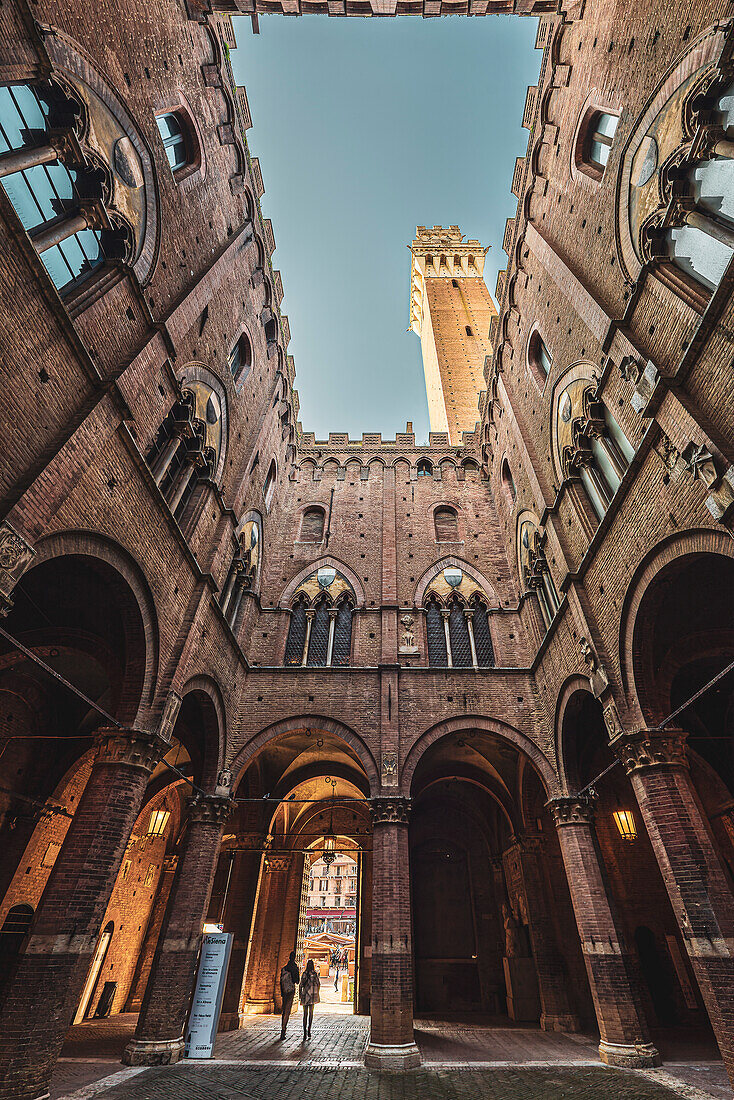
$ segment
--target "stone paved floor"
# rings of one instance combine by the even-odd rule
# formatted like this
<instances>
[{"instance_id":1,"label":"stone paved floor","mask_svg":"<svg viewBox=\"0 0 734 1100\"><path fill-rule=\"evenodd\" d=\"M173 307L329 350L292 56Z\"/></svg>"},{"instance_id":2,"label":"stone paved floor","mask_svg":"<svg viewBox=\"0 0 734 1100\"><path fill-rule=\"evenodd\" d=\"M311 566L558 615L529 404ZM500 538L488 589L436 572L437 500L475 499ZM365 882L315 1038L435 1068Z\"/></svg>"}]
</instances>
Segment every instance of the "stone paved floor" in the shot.
<instances>
[{"instance_id":1,"label":"stone paved floor","mask_svg":"<svg viewBox=\"0 0 734 1100\"><path fill-rule=\"evenodd\" d=\"M141 1070L122 1067L118 1059L135 1026L136 1015L126 1014L72 1028L52 1083L51 1100L95 1100L98 1096L112 1100L333 1100L517 1100L581 1100L602 1095L604 1100L670 1100L673 1096L696 1100L731 1100L732 1092L720 1061L715 1059L710 1045L680 1044L670 1039L668 1056L680 1059L648 1073L623 1072L600 1066L594 1037L550 1034L503 1020L490 1022L416 1020L416 1038L424 1059L423 1069L403 1075L372 1075L362 1069L361 1058L370 1033L368 1018L321 1013L314 1018L313 1039L304 1045L299 1017L292 1017L286 1042L279 1041L279 1018L252 1017L245 1028L218 1037L213 1061Z\"/></svg>"}]
</instances>

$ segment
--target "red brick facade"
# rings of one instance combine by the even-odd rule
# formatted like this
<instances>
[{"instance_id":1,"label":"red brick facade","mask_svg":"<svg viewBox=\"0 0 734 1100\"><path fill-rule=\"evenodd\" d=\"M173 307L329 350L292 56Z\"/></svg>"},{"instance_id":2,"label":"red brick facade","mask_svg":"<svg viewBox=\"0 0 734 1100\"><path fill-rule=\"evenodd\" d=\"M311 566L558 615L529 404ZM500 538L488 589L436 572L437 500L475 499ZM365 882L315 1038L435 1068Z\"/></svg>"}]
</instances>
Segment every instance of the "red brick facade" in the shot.
<instances>
[{"instance_id":1,"label":"red brick facade","mask_svg":"<svg viewBox=\"0 0 734 1100\"><path fill-rule=\"evenodd\" d=\"M731 373L732 269L728 210L703 207L690 175L731 158L734 128L719 100L733 78L729 15L720 2L624 11L600 0L565 3L539 20L540 76L524 107L529 143L512 176L519 209L506 228L507 270L500 275L478 416L455 446L438 432L422 447L412 435L315 438L301 428L271 224L260 215L261 167L247 152L248 101L230 78L230 17L194 3L120 6L90 22L87 7L43 0L30 20L21 4L3 6L0 85L32 86L55 105L48 157L68 157L88 189L76 213L99 231L106 259L83 279L55 289L39 229L26 233L5 189L0 187L5 398L0 541L2 770L0 883L0 1099L42 1097L106 928L112 933L84 1009L96 1011L105 981L118 981L112 1012L142 1009L131 1061L173 1061L179 1054L202 924L207 915L235 936L221 1026L235 1028L242 1013L279 1007L278 972L296 943L305 857L329 830L360 852L356 1006L373 1017L368 1064L400 1068L417 1062L411 1021L445 989L446 1009L512 1014L551 1029L599 1028L602 1058L628 1066L657 1062L649 1028L711 1025L731 1073L734 838L731 679L709 683L733 661L734 426ZM164 111L178 117L188 163L172 171L155 120ZM213 813L188 812L191 783ZM686 240L700 248L690 262L680 253ZM42 233L73 230L65 216ZM441 906L442 884L459 905Z\"/></svg>"}]
</instances>

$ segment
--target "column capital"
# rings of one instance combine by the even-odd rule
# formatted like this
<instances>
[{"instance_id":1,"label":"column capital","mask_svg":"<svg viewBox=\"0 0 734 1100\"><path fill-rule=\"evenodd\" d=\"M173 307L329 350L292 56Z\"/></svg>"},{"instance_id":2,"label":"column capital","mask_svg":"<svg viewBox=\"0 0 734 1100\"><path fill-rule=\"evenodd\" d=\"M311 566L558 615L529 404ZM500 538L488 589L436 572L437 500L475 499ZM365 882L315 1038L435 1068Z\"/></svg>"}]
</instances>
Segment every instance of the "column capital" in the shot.
<instances>
[{"instance_id":1,"label":"column capital","mask_svg":"<svg viewBox=\"0 0 734 1100\"><path fill-rule=\"evenodd\" d=\"M222 825L234 808L235 804L233 800L225 796L195 794L189 803L188 812L188 818L190 823L218 825Z\"/></svg>"},{"instance_id":2,"label":"column capital","mask_svg":"<svg viewBox=\"0 0 734 1100\"><path fill-rule=\"evenodd\" d=\"M384 796L370 799L370 807L373 825L395 823L408 824L411 806L411 799L403 796Z\"/></svg>"},{"instance_id":3,"label":"column capital","mask_svg":"<svg viewBox=\"0 0 734 1100\"><path fill-rule=\"evenodd\" d=\"M94 734L97 745L96 751L95 764L116 764L139 768L152 773L161 759L170 748L170 744L158 733L121 727L102 727Z\"/></svg>"},{"instance_id":4,"label":"column capital","mask_svg":"<svg viewBox=\"0 0 734 1100\"><path fill-rule=\"evenodd\" d=\"M685 731L674 728L659 730L654 728L637 730L630 733L623 731L610 741L610 746L620 760L627 774L655 768L688 767L685 743L688 735Z\"/></svg>"},{"instance_id":5,"label":"column capital","mask_svg":"<svg viewBox=\"0 0 734 1100\"><path fill-rule=\"evenodd\" d=\"M276 856L266 855L263 864L263 870L270 873L277 872L285 872L289 869L292 857L289 854Z\"/></svg>"},{"instance_id":6,"label":"column capital","mask_svg":"<svg viewBox=\"0 0 734 1100\"><path fill-rule=\"evenodd\" d=\"M562 796L551 799L546 803L546 807L551 811L557 828L570 825L591 824L594 819L596 798L589 794Z\"/></svg>"}]
</instances>

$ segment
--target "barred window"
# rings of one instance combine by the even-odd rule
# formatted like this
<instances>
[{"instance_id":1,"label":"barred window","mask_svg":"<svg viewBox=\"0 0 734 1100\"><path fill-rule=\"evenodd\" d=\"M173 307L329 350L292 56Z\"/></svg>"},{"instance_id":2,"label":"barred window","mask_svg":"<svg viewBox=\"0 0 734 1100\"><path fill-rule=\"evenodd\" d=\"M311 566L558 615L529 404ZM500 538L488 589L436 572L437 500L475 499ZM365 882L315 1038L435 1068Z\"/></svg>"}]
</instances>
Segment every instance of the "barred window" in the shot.
<instances>
[{"instance_id":1,"label":"barred window","mask_svg":"<svg viewBox=\"0 0 734 1100\"><path fill-rule=\"evenodd\" d=\"M453 667L470 667L473 663L467 620L463 605L455 598L451 604L449 616L449 631L451 647L452 663Z\"/></svg>"},{"instance_id":2,"label":"barred window","mask_svg":"<svg viewBox=\"0 0 734 1100\"><path fill-rule=\"evenodd\" d=\"M286 646L284 662L287 665L301 665L306 635L306 614L304 601L298 601L292 610L289 631Z\"/></svg>"},{"instance_id":3,"label":"barred window","mask_svg":"<svg viewBox=\"0 0 734 1100\"><path fill-rule=\"evenodd\" d=\"M472 618L472 623L478 667L495 667L495 658L489 624L489 617L485 605L477 600L474 606L474 612Z\"/></svg>"},{"instance_id":4,"label":"barred window","mask_svg":"<svg viewBox=\"0 0 734 1100\"><path fill-rule=\"evenodd\" d=\"M318 606L312 623L309 641L307 660L307 665L320 667L326 665L329 639L329 616L325 599Z\"/></svg>"},{"instance_id":5,"label":"barred window","mask_svg":"<svg viewBox=\"0 0 734 1100\"><path fill-rule=\"evenodd\" d=\"M426 621L429 663L430 666L445 667L449 664L443 620L439 606L435 600L430 600L427 606Z\"/></svg>"},{"instance_id":6,"label":"barred window","mask_svg":"<svg viewBox=\"0 0 734 1100\"><path fill-rule=\"evenodd\" d=\"M352 612L349 602L345 597L339 604L335 623L332 660L332 665L349 665L351 648Z\"/></svg>"}]
</instances>

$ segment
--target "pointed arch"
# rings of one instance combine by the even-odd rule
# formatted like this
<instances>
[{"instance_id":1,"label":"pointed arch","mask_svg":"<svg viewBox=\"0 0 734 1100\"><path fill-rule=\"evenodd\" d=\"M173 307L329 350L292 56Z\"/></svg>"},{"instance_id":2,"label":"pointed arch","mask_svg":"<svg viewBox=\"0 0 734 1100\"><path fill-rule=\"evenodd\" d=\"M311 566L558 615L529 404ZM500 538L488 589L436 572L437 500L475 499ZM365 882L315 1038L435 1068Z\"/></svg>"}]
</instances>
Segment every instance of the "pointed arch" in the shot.
<instances>
[{"instance_id":1,"label":"pointed arch","mask_svg":"<svg viewBox=\"0 0 734 1100\"><path fill-rule=\"evenodd\" d=\"M365 601L364 590L357 576L348 566L338 559L330 556L326 556L316 560L303 568L289 583L284 590L278 604L281 609L286 609L290 607L292 598L298 587L319 569L326 566L336 569L352 587L358 608L363 608Z\"/></svg>"},{"instance_id":2,"label":"pointed arch","mask_svg":"<svg viewBox=\"0 0 734 1100\"><path fill-rule=\"evenodd\" d=\"M499 600L493 587L486 579L481 572L459 557L453 556L448 556L436 562L426 570L418 582L414 591L414 606L419 607L423 605L425 594L429 584L444 568L455 567L460 569L477 584L484 594L490 609L495 609L499 607Z\"/></svg>"}]
</instances>

